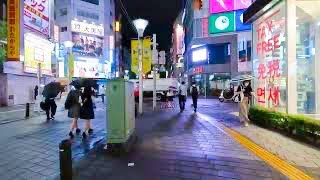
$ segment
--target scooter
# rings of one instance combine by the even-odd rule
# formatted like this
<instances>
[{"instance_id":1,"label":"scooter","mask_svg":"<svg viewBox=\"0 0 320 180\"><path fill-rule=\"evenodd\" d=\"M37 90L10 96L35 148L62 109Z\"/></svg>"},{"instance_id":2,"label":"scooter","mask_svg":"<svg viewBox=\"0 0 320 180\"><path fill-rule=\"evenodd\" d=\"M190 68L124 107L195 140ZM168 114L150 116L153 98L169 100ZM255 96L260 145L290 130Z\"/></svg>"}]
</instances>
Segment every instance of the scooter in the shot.
<instances>
[{"instance_id":1,"label":"scooter","mask_svg":"<svg viewBox=\"0 0 320 180\"><path fill-rule=\"evenodd\" d=\"M224 89L221 93L220 98L219 96L219 101L222 102L226 101L230 101L230 100L236 103L240 102L240 94L236 94L233 89Z\"/></svg>"}]
</instances>

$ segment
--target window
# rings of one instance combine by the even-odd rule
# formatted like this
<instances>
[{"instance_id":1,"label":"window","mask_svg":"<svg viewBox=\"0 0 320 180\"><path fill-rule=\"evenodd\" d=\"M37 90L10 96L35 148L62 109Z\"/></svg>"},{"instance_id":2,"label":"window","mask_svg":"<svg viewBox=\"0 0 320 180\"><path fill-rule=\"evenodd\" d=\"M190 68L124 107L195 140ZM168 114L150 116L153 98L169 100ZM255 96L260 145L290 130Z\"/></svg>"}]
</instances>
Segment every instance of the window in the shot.
<instances>
[{"instance_id":1,"label":"window","mask_svg":"<svg viewBox=\"0 0 320 180\"><path fill-rule=\"evenodd\" d=\"M86 2L87 2L92 4L99 5L99 0L80 0Z\"/></svg>"},{"instance_id":2,"label":"window","mask_svg":"<svg viewBox=\"0 0 320 180\"><path fill-rule=\"evenodd\" d=\"M66 32L67 31L67 27L61 27L60 30L62 32Z\"/></svg>"},{"instance_id":3,"label":"window","mask_svg":"<svg viewBox=\"0 0 320 180\"><path fill-rule=\"evenodd\" d=\"M68 12L67 8L63 8L59 10L59 15L62 16L66 16Z\"/></svg>"},{"instance_id":4,"label":"window","mask_svg":"<svg viewBox=\"0 0 320 180\"><path fill-rule=\"evenodd\" d=\"M95 20L99 20L99 15L95 13L91 12L89 12L82 10L78 9L77 12L77 16L85 17L86 18L90 18Z\"/></svg>"}]
</instances>

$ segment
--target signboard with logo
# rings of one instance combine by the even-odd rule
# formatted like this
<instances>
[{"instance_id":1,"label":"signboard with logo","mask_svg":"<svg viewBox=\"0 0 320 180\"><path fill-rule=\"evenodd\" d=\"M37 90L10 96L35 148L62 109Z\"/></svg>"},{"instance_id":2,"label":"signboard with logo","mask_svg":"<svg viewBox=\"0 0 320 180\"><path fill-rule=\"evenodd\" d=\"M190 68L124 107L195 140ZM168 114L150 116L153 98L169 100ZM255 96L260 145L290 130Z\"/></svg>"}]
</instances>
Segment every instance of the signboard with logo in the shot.
<instances>
[{"instance_id":1,"label":"signboard with logo","mask_svg":"<svg viewBox=\"0 0 320 180\"><path fill-rule=\"evenodd\" d=\"M40 62L41 66L41 74L52 75L51 64L51 62L52 52L54 48L54 44L47 40L39 37L30 33L26 33L25 36L24 40L25 44L25 50L24 67L24 71L28 73L38 73L38 65Z\"/></svg>"},{"instance_id":2,"label":"signboard with logo","mask_svg":"<svg viewBox=\"0 0 320 180\"><path fill-rule=\"evenodd\" d=\"M72 20L71 23L71 31L76 32L87 34L103 37L101 36L104 36L104 27L99 25L91 24L83 22L79 22L79 21Z\"/></svg>"},{"instance_id":3,"label":"signboard with logo","mask_svg":"<svg viewBox=\"0 0 320 180\"><path fill-rule=\"evenodd\" d=\"M138 74L139 58L139 44L138 40L131 40L131 71L135 73L136 74Z\"/></svg>"},{"instance_id":4,"label":"signboard with logo","mask_svg":"<svg viewBox=\"0 0 320 180\"><path fill-rule=\"evenodd\" d=\"M233 11L234 9L234 0L210 0L210 13L212 14L224 12ZM239 1L241 0L237 0L235 1Z\"/></svg>"},{"instance_id":5,"label":"signboard with logo","mask_svg":"<svg viewBox=\"0 0 320 180\"><path fill-rule=\"evenodd\" d=\"M235 18L236 26L235 30L238 31L251 30L251 25L249 24L244 23L243 20L243 13L246 11L244 10L237 10L239 11L235 11Z\"/></svg>"},{"instance_id":6,"label":"signboard with logo","mask_svg":"<svg viewBox=\"0 0 320 180\"><path fill-rule=\"evenodd\" d=\"M24 0L24 25L28 28L38 32L46 36L49 36L50 29L50 25L49 18L50 17L49 12L49 0Z\"/></svg>"},{"instance_id":7,"label":"signboard with logo","mask_svg":"<svg viewBox=\"0 0 320 180\"><path fill-rule=\"evenodd\" d=\"M228 12L226 13L214 14L209 17L209 32L212 34L229 32L233 32L235 28L234 16L234 12Z\"/></svg>"},{"instance_id":8,"label":"signboard with logo","mask_svg":"<svg viewBox=\"0 0 320 180\"><path fill-rule=\"evenodd\" d=\"M151 38L145 38L143 41L143 73L145 74L149 72L150 71L151 71L152 58L151 43Z\"/></svg>"},{"instance_id":9,"label":"signboard with logo","mask_svg":"<svg viewBox=\"0 0 320 180\"><path fill-rule=\"evenodd\" d=\"M8 22L7 31L8 31L7 38L8 46L7 57L9 61L19 61L20 55L20 10L19 12L20 6L20 0L8 0L8 9L7 7L8 14L7 18Z\"/></svg>"},{"instance_id":10,"label":"signboard with logo","mask_svg":"<svg viewBox=\"0 0 320 180\"><path fill-rule=\"evenodd\" d=\"M87 78L106 78L106 74L108 73L107 69L106 64L99 63L99 59L90 58L90 59L81 58L81 60L79 57L75 57L74 66L74 77Z\"/></svg>"}]
</instances>

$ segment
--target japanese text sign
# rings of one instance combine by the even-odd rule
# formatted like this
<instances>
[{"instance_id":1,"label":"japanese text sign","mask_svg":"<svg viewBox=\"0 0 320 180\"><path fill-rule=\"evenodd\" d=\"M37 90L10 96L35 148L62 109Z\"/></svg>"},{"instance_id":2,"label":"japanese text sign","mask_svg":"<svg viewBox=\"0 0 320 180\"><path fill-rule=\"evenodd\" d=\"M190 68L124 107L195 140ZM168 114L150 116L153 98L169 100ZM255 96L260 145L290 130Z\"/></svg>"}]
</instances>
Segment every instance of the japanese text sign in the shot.
<instances>
[{"instance_id":1,"label":"japanese text sign","mask_svg":"<svg viewBox=\"0 0 320 180\"><path fill-rule=\"evenodd\" d=\"M8 49L7 56L9 61L19 61L20 53L20 13L19 8L20 10L20 1L18 0L8 0L8 9L7 7L8 14L7 18L8 22L7 30L8 30L7 38L8 44Z\"/></svg>"},{"instance_id":2,"label":"japanese text sign","mask_svg":"<svg viewBox=\"0 0 320 180\"><path fill-rule=\"evenodd\" d=\"M71 23L71 30L74 32L79 32L81 33L94 35L99 36L104 36L104 27L99 25L91 24L83 22L76 21L72 20Z\"/></svg>"},{"instance_id":3,"label":"japanese text sign","mask_svg":"<svg viewBox=\"0 0 320 180\"><path fill-rule=\"evenodd\" d=\"M49 36L50 28L49 16L50 18L49 9L49 1L51 0L24 0L24 25L28 28L38 32L46 36Z\"/></svg>"}]
</instances>

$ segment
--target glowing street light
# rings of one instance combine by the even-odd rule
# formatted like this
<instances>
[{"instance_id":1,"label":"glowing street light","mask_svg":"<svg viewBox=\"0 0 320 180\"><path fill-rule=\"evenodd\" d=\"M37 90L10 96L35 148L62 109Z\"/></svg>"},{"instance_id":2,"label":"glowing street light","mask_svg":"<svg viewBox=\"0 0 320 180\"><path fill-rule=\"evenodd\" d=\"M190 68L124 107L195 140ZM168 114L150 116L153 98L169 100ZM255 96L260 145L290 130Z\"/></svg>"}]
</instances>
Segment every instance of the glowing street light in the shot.
<instances>
[{"instance_id":1,"label":"glowing street light","mask_svg":"<svg viewBox=\"0 0 320 180\"><path fill-rule=\"evenodd\" d=\"M142 114L143 112L143 80L142 63L142 52L143 54L142 47L142 43L140 39L141 38L143 38L143 34L148 24L148 21L143 19L137 19L133 21L133 23L138 33L139 51L139 114Z\"/></svg>"}]
</instances>

